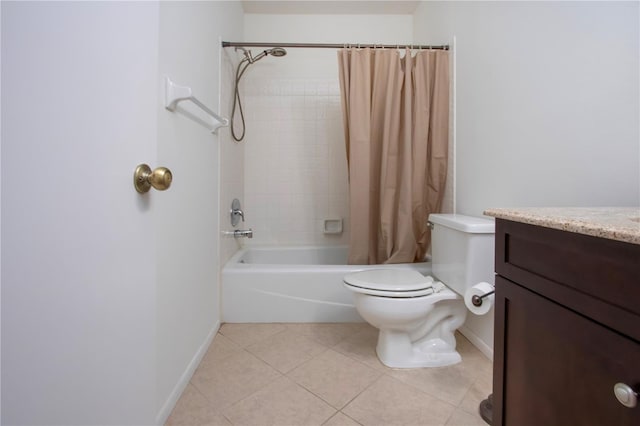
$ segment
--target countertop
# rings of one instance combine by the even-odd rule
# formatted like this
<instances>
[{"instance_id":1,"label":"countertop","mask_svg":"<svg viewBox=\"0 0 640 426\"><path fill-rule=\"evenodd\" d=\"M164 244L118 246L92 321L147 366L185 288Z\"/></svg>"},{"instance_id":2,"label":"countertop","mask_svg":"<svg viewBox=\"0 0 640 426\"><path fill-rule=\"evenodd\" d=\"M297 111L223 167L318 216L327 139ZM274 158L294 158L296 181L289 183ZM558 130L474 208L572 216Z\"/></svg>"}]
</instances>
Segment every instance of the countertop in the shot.
<instances>
[{"instance_id":1,"label":"countertop","mask_svg":"<svg viewBox=\"0 0 640 426\"><path fill-rule=\"evenodd\" d=\"M492 217L550 228L636 244L640 244L640 207L628 207L624 208L614 207L582 208L554 208L542 207L536 208L529 207L525 208L498 208L485 210L484 214Z\"/></svg>"}]
</instances>

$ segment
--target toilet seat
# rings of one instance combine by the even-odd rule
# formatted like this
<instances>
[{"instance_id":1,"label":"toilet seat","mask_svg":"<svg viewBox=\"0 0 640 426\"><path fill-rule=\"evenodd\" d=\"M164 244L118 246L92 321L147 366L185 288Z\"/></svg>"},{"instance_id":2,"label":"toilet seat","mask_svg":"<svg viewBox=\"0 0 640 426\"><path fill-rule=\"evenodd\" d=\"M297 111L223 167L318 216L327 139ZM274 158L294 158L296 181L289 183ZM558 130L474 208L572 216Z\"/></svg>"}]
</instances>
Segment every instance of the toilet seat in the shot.
<instances>
[{"instance_id":1,"label":"toilet seat","mask_svg":"<svg viewBox=\"0 0 640 426\"><path fill-rule=\"evenodd\" d=\"M343 279L345 285L354 292L384 297L403 298L417 297L430 295L441 290L444 286L442 283L434 281L432 277L423 275L414 270L390 269L374 269L347 274Z\"/></svg>"}]
</instances>

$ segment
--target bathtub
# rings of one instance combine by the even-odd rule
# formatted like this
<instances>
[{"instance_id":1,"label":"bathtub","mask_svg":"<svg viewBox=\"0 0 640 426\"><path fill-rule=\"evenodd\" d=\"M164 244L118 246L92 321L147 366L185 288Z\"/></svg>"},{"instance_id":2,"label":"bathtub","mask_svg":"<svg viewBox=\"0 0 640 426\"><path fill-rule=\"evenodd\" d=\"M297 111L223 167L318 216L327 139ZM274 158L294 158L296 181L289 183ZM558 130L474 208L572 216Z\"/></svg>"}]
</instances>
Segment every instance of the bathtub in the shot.
<instances>
[{"instance_id":1,"label":"bathtub","mask_svg":"<svg viewBox=\"0 0 640 426\"><path fill-rule=\"evenodd\" d=\"M431 271L430 262L409 264L381 265L347 265L348 247L316 246L318 247L253 247L240 250L224 265L222 272L222 318L224 322L363 322L353 304L351 292L343 286L343 276L351 272L384 267L415 269L427 276Z\"/></svg>"}]
</instances>

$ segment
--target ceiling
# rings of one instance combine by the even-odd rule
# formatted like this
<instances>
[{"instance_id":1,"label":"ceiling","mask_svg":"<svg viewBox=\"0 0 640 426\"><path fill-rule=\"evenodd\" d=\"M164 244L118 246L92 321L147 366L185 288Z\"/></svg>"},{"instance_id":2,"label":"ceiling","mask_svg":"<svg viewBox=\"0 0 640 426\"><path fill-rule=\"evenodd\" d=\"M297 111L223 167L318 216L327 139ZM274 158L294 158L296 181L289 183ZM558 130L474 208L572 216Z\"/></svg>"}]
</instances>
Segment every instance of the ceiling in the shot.
<instances>
[{"instance_id":1,"label":"ceiling","mask_svg":"<svg viewBox=\"0 0 640 426\"><path fill-rule=\"evenodd\" d=\"M245 13L264 14L360 14L364 15L369 14L390 14L394 15L413 14L417 7L422 2L418 1L339 1L335 0L313 1L250 1L242 0L243 9Z\"/></svg>"}]
</instances>

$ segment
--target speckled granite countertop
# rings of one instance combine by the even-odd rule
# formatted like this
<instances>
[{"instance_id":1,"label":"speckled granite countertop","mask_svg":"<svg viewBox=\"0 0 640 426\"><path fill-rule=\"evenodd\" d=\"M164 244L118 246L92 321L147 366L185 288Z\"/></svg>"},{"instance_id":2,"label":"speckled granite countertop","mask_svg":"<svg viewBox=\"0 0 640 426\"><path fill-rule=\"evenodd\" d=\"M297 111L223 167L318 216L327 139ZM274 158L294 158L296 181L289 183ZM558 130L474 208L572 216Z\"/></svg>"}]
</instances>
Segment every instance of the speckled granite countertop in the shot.
<instances>
[{"instance_id":1,"label":"speckled granite countertop","mask_svg":"<svg viewBox=\"0 0 640 426\"><path fill-rule=\"evenodd\" d=\"M626 242L634 244L640 244L640 207L629 208L603 207L599 208L498 208L485 210L484 214L492 217L535 225L593 236Z\"/></svg>"}]
</instances>

